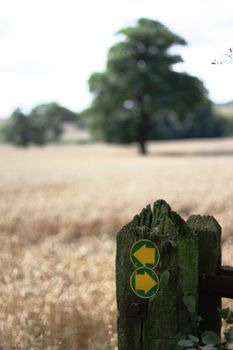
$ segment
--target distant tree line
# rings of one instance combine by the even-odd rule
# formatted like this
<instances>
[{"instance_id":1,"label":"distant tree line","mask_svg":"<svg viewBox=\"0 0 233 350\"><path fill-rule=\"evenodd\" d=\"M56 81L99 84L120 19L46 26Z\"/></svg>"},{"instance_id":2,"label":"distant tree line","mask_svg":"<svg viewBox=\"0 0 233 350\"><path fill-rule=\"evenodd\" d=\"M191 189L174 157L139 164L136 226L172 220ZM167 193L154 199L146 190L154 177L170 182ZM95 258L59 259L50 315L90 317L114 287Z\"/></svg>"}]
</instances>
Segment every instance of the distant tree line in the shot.
<instances>
[{"instance_id":1,"label":"distant tree line","mask_svg":"<svg viewBox=\"0 0 233 350\"><path fill-rule=\"evenodd\" d=\"M127 144L135 142L134 133L134 119L129 119L115 118L109 118L108 123L96 124L100 120L93 114L91 114L89 109L79 114L73 112L68 109L63 107L56 103L50 103L37 106L27 115L17 108L8 119L2 123L0 130L0 139L2 142L11 143L17 146L28 146L32 144L39 145L44 145L50 143L60 143L64 131L64 127L67 123L75 128L86 129L91 132L92 141L101 141L109 143ZM164 109L152 115L148 135L148 140L163 140L189 138L201 138L231 136L233 135L233 117L226 117L215 113L212 102L208 101L204 106L200 107L194 112L188 112L183 120L178 120L174 112Z\"/></svg>"},{"instance_id":2,"label":"distant tree line","mask_svg":"<svg viewBox=\"0 0 233 350\"><path fill-rule=\"evenodd\" d=\"M214 111L214 107L211 101L207 101L205 105L197 108L195 112L187 112L185 118L181 121L176 118L173 113L163 113L159 114L154 122L154 126L150 131L152 140L156 138L164 140L173 139L196 138L201 138L222 137L226 136L233 135L233 120L230 119L218 114Z\"/></svg>"},{"instance_id":3,"label":"distant tree line","mask_svg":"<svg viewBox=\"0 0 233 350\"><path fill-rule=\"evenodd\" d=\"M11 143L17 146L28 146L32 144L39 145L44 145L48 143L60 143L64 131L64 127L67 123L74 126L74 128L88 129L91 133L92 141L103 141L109 143L115 143L128 144L135 141L134 134L135 123L134 119L122 119L119 114L119 118L110 118L107 124L102 123L98 125L99 120L96 115L90 113L90 109L86 110L79 114L73 112L68 109L63 107L56 103L38 105L28 114L23 113L20 109L16 109L8 119L2 123L0 130L0 140L3 142ZM204 106L200 107L194 112L188 112L183 120L179 120L176 116L174 112L164 109L152 115L148 135L148 140L163 140L187 138L221 137L233 135L233 117L226 117L215 113L212 102L208 101Z\"/></svg>"},{"instance_id":4,"label":"distant tree line","mask_svg":"<svg viewBox=\"0 0 233 350\"><path fill-rule=\"evenodd\" d=\"M64 107L63 107L56 103L51 103L47 104L44 104L34 107L28 115L24 114L20 109L16 109L3 125L1 129L2 140L9 143L20 146L26 146L33 144L42 145L53 142L59 142L60 139L63 133L65 123L72 123L76 125L79 119L77 114Z\"/></svg>"}]
</instances>

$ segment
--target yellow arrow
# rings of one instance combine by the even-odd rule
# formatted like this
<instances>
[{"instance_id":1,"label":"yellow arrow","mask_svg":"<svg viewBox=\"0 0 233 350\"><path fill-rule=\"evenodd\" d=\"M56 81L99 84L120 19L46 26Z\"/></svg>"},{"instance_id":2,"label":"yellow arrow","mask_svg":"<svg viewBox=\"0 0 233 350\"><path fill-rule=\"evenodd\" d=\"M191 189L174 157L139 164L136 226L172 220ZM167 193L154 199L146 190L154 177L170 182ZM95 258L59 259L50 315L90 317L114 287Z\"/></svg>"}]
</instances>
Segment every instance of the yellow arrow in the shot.
<instances>
[{"instance_id":1,"label":"yellow arrow","mask_svg":"<svg viewBox=\"0 0 233 350\"><path fill-rule=\"evenodd\" d=\"M154 264L155 258L155 249L153 248L147 248L146 245L144 245L141 247L133 254L143 265L148 264Z\"/></svg>"},{"instance_id":2,"label":"yellow arrow","mask_svg":"<svg viewBox=\"0 0 233 350\"><path fill-rule=\"evenodd\" d=\"M144 272L144 274L136 274L135 279L135 286L136 290L141 290L145 292L146 293L154 287L157 283L147 272Z\"/></svg>"}]
</instances>

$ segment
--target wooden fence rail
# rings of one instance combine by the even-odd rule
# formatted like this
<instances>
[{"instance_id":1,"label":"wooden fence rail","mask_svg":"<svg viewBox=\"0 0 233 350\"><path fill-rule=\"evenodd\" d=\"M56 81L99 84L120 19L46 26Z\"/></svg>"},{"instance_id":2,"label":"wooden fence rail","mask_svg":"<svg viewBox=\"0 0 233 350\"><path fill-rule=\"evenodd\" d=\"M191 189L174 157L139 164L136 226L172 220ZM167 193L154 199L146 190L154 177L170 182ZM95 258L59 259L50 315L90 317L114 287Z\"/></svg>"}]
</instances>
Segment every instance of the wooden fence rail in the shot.
<instances>
[{"instance_id":1,"label":"wooden fence rail","mask_svg":"<svg viewBox=\"0 0 233 350\"><path fill-rule=\"evenodd\" d=\"M196 330L196 321L199 314L203 319L200 326L204 330L211 330L220 334L221 328L221 318L217 309L221 307L221 297L233 298L233 268L221 266L221 227L212 216L192 216L185 222L179 215L172 211L169 205L163 199L155 202L152 209L148 206L130 222L120 230L117 236L116 277L116 285L118 316L117 324L118 330L118 350L172 350L174 338L178 331L187 334L194 334Z\"/></svg>"}]
</instances>

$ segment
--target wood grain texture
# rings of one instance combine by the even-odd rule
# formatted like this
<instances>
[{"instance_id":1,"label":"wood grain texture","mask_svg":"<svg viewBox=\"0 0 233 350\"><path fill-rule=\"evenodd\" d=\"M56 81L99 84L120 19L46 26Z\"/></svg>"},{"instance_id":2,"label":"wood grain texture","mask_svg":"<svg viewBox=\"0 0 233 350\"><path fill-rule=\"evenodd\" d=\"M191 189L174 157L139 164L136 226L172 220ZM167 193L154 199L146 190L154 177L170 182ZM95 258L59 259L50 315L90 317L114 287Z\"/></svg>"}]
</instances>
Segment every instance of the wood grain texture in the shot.
<instances>
[{"instance_id":1,"label":"wood grain texture","mask_svg":"<svg viewBox=\"0 0 233 350\"><path fill-rule=\"evenodd\" d=\"M154 203L153 210L148 206L117 234L117 240L116 275L118 318L118 346L119 350L171 350L174 336L179 332L185 332L192 333L192 326L190 320L190 316L182 300L183 296L188 293L192 294L197 302L198 278L198 245L197 236L189 227L169 206L165 201L161 200ZM134 268L130 262L130 249L134 242L140 239L149 239L159 246L161 254L161 258L160 263L156 270L160 276L162 272L169 271L170 277L167 285L161 288L156 296L150 299L148 305L148 316L145 321L129 318L126 311L126 305L128 296L133 293L130 288L129 280Z\"/></svg>"},{"instance_id":2,"label":"wood grain texture","mask_svg":"<svg viewBox=\"0 0 233 350\"><path fill-rule=\"evenodd\" d=\"M193 215L188 219L187 223L191 229L195 231L198 235L199 243L199 273L205 273L215 275L218 273L221 265L221 228L215 218L211 216L207 216ZM221 329L221 318L217 308L221 308L221 297L216 295L212 293L207 293L200 290L199 293L199 298L198 313L203 319L201 325L201 329L206 330L212 330L220 335Z\"/></svg>"}]
</instances>

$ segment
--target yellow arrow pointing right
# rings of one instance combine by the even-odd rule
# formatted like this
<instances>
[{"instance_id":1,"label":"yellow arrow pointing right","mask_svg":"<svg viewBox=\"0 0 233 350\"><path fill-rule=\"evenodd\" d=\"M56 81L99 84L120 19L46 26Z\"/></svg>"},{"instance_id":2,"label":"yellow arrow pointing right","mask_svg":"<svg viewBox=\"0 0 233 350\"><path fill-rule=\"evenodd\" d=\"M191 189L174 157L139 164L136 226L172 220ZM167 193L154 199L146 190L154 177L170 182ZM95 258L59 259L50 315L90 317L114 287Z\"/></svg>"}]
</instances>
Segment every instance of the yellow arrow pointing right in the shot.
<instances>
[{"instance_id":1,"label":"yellow arrow pointing right","mask_svg":"<svg viewBox=\"0 0 233 350\"><path fill-rule=\"evenodd\" d=\"M136 274L135 279L135 284L136 290L140 290L145 292L146 293L154 287L157 283L147 272L144 272L144 274Z\"/></svg>"},{"instance_id":2,"label":"yellow arrow pointing right","mask_svg":"<svg viewBox=\"0 0 233 350\"><path fill-rule=\"evenodd\" d=\"M154 264L155 258L155 249L153 248L147 248L146 245L144 245L138 249L133 255L141 262L141 264L145 265L146 264Z\"/></svg>"}]
</instances>

